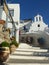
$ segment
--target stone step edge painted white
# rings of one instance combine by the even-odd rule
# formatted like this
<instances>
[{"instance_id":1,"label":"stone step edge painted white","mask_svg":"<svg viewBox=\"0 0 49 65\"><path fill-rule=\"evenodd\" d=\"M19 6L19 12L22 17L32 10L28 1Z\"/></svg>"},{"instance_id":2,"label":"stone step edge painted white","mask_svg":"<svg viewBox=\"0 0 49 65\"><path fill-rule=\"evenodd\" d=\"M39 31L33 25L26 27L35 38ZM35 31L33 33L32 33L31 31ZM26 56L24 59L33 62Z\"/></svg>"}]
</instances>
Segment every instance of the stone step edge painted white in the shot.
<instances>
[{"instance_id":1,"label":"stone step edge painted white","mask_svg":"<svg viewBox=\"0 0 49 65\"><path fill-rule=\"evenodd\" d=\"M19 54L22 55L20 54L27 55L32 55L34 53L32 52L22 52L16 51L13 53L11 54Z\"/></svg>"},{"instance_id":2,"label":"stone step edge painted white","mask_svg":"<svg viewBox=\"0 0 49 65\"><path fill-rule=\"evenodd\" d=\"M45 63L44 64L42 63L43 64L39 63L6 63L9 65L49 65L49 64Z\"/></svg>"},{"instance_id":3,"label":"stone step edge painted white","mask_svg":"<svg viewBox=\"0 0 49 65\"><path fill-rule=\"evenodd\" d=\"M29 47L31 48L27 48L24 49L29 49L33 48L31 49L42 49L39 47ZM18 47L19 49L23 49L25 48L23 46L23 48Z\"/></svg>"},{"instance_id":4,"label":"stone step edge painted white","mask_svg":"<svg viewBox=\"0 0 49 65\"><path fill-rule=\"evenodd\" d=\"M22 59L20 60L25 59L26 59L29 60L27 59L32 60L48 60L48 57L43 56L45 57L39 56L16 56L13 55L9 56L9 59L16 59L14 60L18 59Z\"/></svg>"},{"instance_id":5,"label":"stone step edge painted white","mask_svg":"<svg viewBox=\"0 0 49 65\"><path fill-rule=\"evenodd\" d=\"M42 55L49 55L49 53L48 52L44 53L45 52L41 53L43 52L39 53L41 52L38 53L38 52L33 53L35 52L24 52L15 51L15 52L11 54L14 55L14 54L17 55L17 54L22 55L20 54L25 55L35 55L33 54Z\"/></svg>"},{"instance_id":6,"label":"stone step edge painted white","mask_svg":"<svg viewBox=\"0 0 49 65\"><path fill-rule=\"evenodd\" d=\"M39 50L43 48L19 48L19 47L16 49L36 49L34 50L38 49L36 50L40 49Z\"/></svg>"},{"instance_id":7,"label":"stone step edge painted white","mask_svg":"<svg viewBox=\"0 0 49 65\"><path fill-rule=\"evenodd\" d=\"M40 49L43 50L47 50L49 49L39 48L34 47L36 48L18 48L20 47L16 48L17 49L33 49L37 50L35 49L40 50Z\"/></svg>"},{"instance_id":8,"label":"stone step edge painted white","mask_svg":"<svg viewBox=\"0 0 49 65\"><path fill-rule=\"evenodd\" d=\"M46 49L35 49L37 50L33 49L16 49L16 51L29 51L34 52L32 51L41 52L48 52L48 50Z\"/></svg>"}]
</instances>

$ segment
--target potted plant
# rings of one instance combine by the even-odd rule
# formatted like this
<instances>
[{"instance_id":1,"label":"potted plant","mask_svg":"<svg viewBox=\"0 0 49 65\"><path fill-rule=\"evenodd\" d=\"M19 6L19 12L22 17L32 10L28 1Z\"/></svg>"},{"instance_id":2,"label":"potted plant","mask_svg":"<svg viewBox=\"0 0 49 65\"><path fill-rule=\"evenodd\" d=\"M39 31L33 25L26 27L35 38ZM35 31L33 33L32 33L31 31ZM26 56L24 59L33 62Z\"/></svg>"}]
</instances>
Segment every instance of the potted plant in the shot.
<instances>
[{"instance_id":1,"label":"potted plant","mask_svg":"<svg viewBox=\"0 0 49 65\"><path fill-rule=\"evenodd\" d=\"M1 43L0 46L0 61L5 62L6 62L9 56L10 52L10 44L7 42L5 41Z\"/></svg>"},{"instance_id":2,"label":"potted plant","mask_svg":"<svg viewBox=\"0 0 49 65\"><path fill-rule=\"evenodd\" d=\"M19 43L17 43L14 39L10 44L10 49L11 53L14 52L19 45Z\"/></svg>"}]
</instances>

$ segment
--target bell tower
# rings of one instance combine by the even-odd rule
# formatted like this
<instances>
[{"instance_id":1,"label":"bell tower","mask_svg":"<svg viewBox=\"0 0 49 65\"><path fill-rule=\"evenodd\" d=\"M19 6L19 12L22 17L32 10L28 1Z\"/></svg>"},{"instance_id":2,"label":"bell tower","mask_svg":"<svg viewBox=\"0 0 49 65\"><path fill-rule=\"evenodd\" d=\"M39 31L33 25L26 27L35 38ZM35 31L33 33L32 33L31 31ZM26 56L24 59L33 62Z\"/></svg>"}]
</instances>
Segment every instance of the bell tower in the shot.
<instances>
[{"instance_id":1,"label":"bell tower","mask_svg":"<svg viewBox=\"0 0 49 65\"><path fill-rule=\"evenodd\" d=\"M42 16L38 14L38 15L34 17L34 22L43 22L43 20Z\"/></svg>"}]
</instances>

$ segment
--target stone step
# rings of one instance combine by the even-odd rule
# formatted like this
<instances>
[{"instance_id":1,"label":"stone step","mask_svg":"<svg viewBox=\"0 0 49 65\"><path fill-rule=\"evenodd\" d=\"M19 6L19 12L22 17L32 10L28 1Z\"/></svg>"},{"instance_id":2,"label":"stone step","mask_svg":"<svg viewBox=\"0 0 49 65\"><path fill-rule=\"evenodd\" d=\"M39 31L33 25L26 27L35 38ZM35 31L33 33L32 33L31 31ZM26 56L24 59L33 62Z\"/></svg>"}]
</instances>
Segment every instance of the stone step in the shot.
<instances>
[{"instance_id":1,"label":"stone step","mask_svg":"<svg viewBox=\"0 0 49 65\"><path fill-rule=\"evenodd\" d=\"M14 51L16 52L12 53L12 55L22 55L20 54L25 55L32 55L33 53L34 52L30 52L18 51Z\"/></svg>"},{"instance_id":2,"label":"stone step","mask_svg":"<svg viewBox=\"0 0 49 65\"><path fill-rule=\"evenodd\" d=\"M27 59L28 61L28 59L31 60L48 60L49 58L49 57L41 56L22 56L14 55L10 55L9 58L12 59L16 59L14 60L19 59L25 59L23 60Z\"/></svg>"},{"instance_id":3,"label":"stone step","mask_svg":"<svg viewBox=\"0 0 49 65\"><path fill-rule=\"evenodd\" d=\"M47 64L43 63L45 64L41 63L15 63L17 64L13 63L8 64L10 63L6 64L9 65L49 65L49 64L45 63Z\"/></svg>"},{"instance_id":4,"label":"stone step","mask_svg":"<svg viewBox=\"0 0 49 65\"><path fill-rule=\"evenodd\" d=\"M31 60L27 59L11 59L6 63L25 63L23 64L28 63L49 63L49 60L37 60L29 59Z\"/></svg>"},{"instance_id":5,"label":"stone step","mask_svg":"<svg viewBox=\"0 0 49 65\"><path fill-rule=\"evenodd\" d=\"M20 48L16 49L16 51L20 51L18 52L23 51L29 52L27 51L36 52L48 52L48 49L20 49L22 48L18 49Z\"/></svg>"},{"instance_id":6,"label":"stone step","mask_svg":"<svg viewBox=\"0 0 49 65\"><path fill-rule=\"evenodd\" d=\"M32 46L27 45L29 44L24 43L20 43L19 48L30 48Z\"/></svg>"},{"instance_id":7,"label":"stone step","mask_svg":"<svg viewBox=\"0 0 49 65\"><path fill-rule=\"evenodd\" d=\"M28 44L24 43L20 43L19 48L36 48L34 47L33 47ZM35 47L39 49L41 48L39 47Z\"/></svg>"},{"instance_id":8,"label":"stone step","mask_svg":"<svg viewBox=\"0 0 49 65\"><path fill-rule=\"evenodd\" d=\"M40 47L36 47L30 46L29 48L25 47L27 48L23 47L19 47L19 49L42 49Z\"/></svg>"},{"instance_id":9,"label":"stone step","mask_svg":"<svg viewBox=\"0 0 49 65\"><path fill-rule=\"evenodd\" d=\"M24 56L47 56L48 57L49 56L49 52L21 52L17 51L11 54L13 55Z\"/></svg>"}]
</instances>

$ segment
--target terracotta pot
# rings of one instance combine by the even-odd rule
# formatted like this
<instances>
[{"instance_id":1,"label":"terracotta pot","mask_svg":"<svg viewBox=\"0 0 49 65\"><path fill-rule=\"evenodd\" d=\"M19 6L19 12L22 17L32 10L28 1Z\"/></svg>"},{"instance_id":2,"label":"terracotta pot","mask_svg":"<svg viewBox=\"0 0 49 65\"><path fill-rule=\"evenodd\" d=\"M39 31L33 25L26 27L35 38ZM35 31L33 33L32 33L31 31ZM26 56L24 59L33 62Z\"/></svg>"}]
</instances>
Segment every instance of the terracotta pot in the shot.
<instances>
[{"instance_id":1,"label":"terracotta pot","mask_svg":"<svg viewBox=\"0 0 49 65\"><path fill-rule=\"evenodd\" d=\"M0 61L5 62L6 62L9 57L10 52L9 47L0 47Z\"/></svg>"},{"instance_id":2,"label":"terracotta pot","mask_svg":"<svg viewBox=\"0 0 49 65\"><path fill-rule=\"evenodd\" d=\"M16 50L16 46L14 44L10 46L10 53L12 53Z\"/></svg>"}]
</instances>

